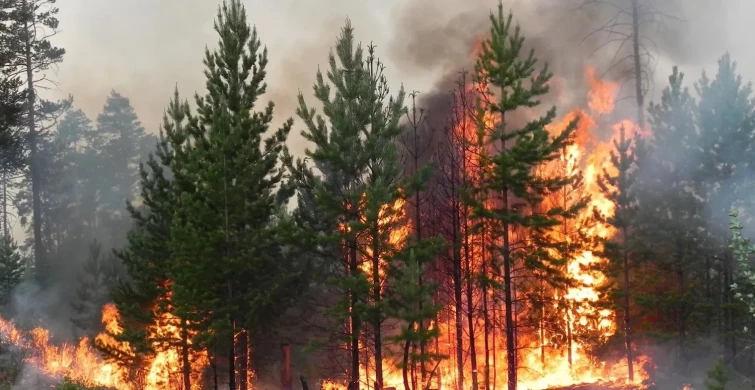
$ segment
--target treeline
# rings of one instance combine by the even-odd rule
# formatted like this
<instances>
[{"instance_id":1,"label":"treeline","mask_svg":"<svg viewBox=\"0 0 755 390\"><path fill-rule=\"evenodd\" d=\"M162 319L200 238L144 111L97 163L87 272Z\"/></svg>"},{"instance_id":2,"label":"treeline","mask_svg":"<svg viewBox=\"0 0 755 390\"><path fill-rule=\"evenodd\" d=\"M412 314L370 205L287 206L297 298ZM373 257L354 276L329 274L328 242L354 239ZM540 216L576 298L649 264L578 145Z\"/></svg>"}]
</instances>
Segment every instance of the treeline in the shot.
<instances>
[{"instance_id":1,"label":"treeline","mask_svg":"<svg viewBox=\"0 0 755 390\"><path fill-rule=\"evenodd\" d=\"M44 314L46 318L59 321L61 317L75 316L74 333L79 335L98 330L100 305L108 300L107 289L115 275L118 262L107 255L113 247L121 247L132 222L124 210L126 200L133 200L138 179L138 161L153 149L154 137L147 135L127 99L113 91L93 124L82 111L72 109L73 98L54 101L44 99L44 93L57 85L51 73L63 60L65 50L51 44L58 26L56 1L40 0L5 0L0 3L1 37L0 62L3 71L0 80L0 132L2 156L0 171L2 246L0 261L4 266L2 297L5 315L22 315L28 312L34 317ZM41 302L37 307L12 300L12 292L24 279L41 289L27 288L30 299ZM17 244L12 237L12 228L17 222L26 231L26 240ZM52 296L61 299L50 305L41 305ZM111 268L105 280L97 273Z\"/></svg>"},{"instance_id":2,"label":"treeline","mask_svg":"<svg viewBox=\"0 0 755 390\"><path fill-rule=\"evenodd\" d=\"M575 344L592 359L628 359L627 378L634 378L634 356L651 353L664 374L691 374L702 357L723 353L726 362L744 374L752 374L752 293L755 289L748 256L754 252L729 218L732 208L747 223L752 213L751 182L755 113L751 86L743 81L729 55L721 58L714 78L703 74L692 93L684 86L683 74L675 68L659 101L646 107L651 134L625 124L612 139L613 150L602 171L589 178L574 151L585 117L561 124L555 108L542 106L552 75L548 66L526 51L520 29L499 4L471 75L464 75L450 99L443 126L431 127L413 95L390 89L374 47L357 44L351 24L347 22L310 94L298 94L297 121L277 119L273 103L263 102L268 55L239 0L231 0L220 6L216 20L217 49L205 51L206 91L189 103L177 90L167 106L158 139L146 135L127 99L113 91L94 125L68 101L49 103L36 96L33 73L62 60L63 51L40 42L29 60L29 45L8 45L7 63L2 93L3 199L9 202L11 183L18 183L17 208L26 227L37 281L45 287L73 272L82 273L73 305L75 326L82 335L100 332L99 313L104 302L114 302L123 332L109 334L121 344L96 343L105 356L128 368L133 382L143 381L144 369L159 352L176 349L180 356L179 387L249 389L251 378L270 366L264 359L278 340L316 345L321 376L346 381L351 389L384 387L390 368L397 368L406 390L438 386L444 363L456 388L494 389L506 382L509 389L548 371L549 356L567 356L570 367ZM585 286L572 267L587 252L604 259L576 272L608 274L593 302L571 298L568 291ZM0 284L5 300L20 280L24 261L3 224L6 240L0 258L5 267ZM54 12L43 12L30 1L8 2L2 15L22 26L32 18L55 29ZM304 157L294 158L285 146L294 128L311 144ZM618 331L606 334L600 309L610 309ZM21 28L1 32L10 40L34 38ZM86 258L82 268L69 267L71 258ZM659 345L672 353L664 355L648 348ZM536 368L526 356L538 356Z\"/></svg>"}]
</instances>

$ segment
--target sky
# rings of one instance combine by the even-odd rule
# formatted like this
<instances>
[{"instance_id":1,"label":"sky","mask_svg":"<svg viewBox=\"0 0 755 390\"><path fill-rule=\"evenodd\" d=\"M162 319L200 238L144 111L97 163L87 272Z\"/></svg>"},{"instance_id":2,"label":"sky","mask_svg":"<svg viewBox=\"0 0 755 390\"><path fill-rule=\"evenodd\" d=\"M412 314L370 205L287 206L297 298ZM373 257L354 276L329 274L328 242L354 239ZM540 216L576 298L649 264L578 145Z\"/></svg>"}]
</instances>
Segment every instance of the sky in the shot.
<instances>
[{"instance_id":1,"label":"sky","mask_svg":"<svg viewBox=\"0 0 755 390\"><path fill-rule=\"evenodd\" d=\"M115 90L130 98L147 131L157 131L163 111L176 85L186 98L203 87L202 61L205 45L213 45L217 40L212 28L219 0L60 0L57 4L60 9L60 31L54 42L68 51L57 75L61 94L73 94L76 105L94 119L110 90ZM404 36L407 13L421 14L411 23L446 25L457 15L472 13L483 17L476 19L484 22L487 11L497 6L494 0L324 0L244 0L250 22L257 27L260 37L269 50L269 97L279 105L283 116L292 116L295 96L300 89L309 94L318 65L326 65L328 51L347 17L353 21L358 39L365 42L374 41L386 64L388 77L397 88L400 82L409 90L429 91L440 71L431 65L419 70L403 61L392 62L391 54L397 52L397 47L411 39ZM706 52L709 46L715 53L694 57L688 67L696 79L701 65L709 65L725 50L730 50L743 70L755 69L755 56L748 38L749 17L755 10L752 0L675 0L689 3L706 2L705 6L692 6L686 22L690 38L682 40L681 45ZM536 3L547 6L574 0L513 0L505 3L516 10ZM710 9L720 9L725 4L725 11L716 11L718 24L695 25L695 16L712 14ZM709 39L711 43L689 42L697 39ZM518 20L533 17L525 11ZM480 31L476 23L468 29ZM433 48L433 42L427 42L427 46Z\"/></svg>"},{"instance_id":2,"label":"sky","mask_svg":"<svg viewBox=\"0 0 755 390\"><path fill-rule=\"evenodd\" d=\"M213 46L217 41L213 26L219 2L212 0L59 0L60 32L55 42L67 50L66 57L58 72L61 93L73 94L75 106L82 108L94 121L110 90L115 90L128 97L147 130L156 133L164 110L176 86L184 97L191 98L195 91L203 90L203 59L205 45ZM280 108L281 118L293 115L294 102L299 89L309 95L318 65L326 65L329 48L338 35L346 17L351 18L360 38L374 40L378 46L392 39L390 25L391 11L399 0L357 1L245 0L249 21L257 27L260 38L269 51L268 99L272 99ZM388 65L387 73L391 79L398 79L397 67ZM419 82L413 88L424 87Z\"/></svg>"}]
</instances>

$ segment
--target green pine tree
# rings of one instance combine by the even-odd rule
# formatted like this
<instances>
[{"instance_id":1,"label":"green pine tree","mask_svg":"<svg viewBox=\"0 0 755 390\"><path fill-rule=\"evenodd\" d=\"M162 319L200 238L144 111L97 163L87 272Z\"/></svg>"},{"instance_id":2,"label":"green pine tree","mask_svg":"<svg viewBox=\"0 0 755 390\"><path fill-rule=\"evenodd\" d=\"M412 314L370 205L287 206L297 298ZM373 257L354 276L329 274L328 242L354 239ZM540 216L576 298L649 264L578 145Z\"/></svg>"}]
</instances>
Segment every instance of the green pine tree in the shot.
<instances>
[{"instance_id":1,"label":"green pine tree","mask_svg":"<svg viewBox=\"0 0 755 390\"><path fill-rule=\"evenodd\" d=\"M186 148L175 148L173 171L177 184L194 183L195 191L181 193L171 229L170 247L175 251L170 272L172 299L179 317L187 318L200 334L195 340L228 360L227 373L230 389L247 389L248 334L264 328L284 310L298 288L298 271L293 269L291 257L285 252L285 225L276 220L278 210L292 195L280 164L292 120L286 121L281 128L267 135L273 116L273 102L260 107L258 101L266 90L265 78L268 59L254 28L248 24L244 7L239 0L223 2L218 12L215 29L220 38L217 51L207 50L205 57L207 94L196 99L198 116L191 118L187 131L190 141Z\"/></svg>"},{"instance_id":2,"label":"green pine tree","mask_svg":"<svg viewBox=\"0 0 755 390\"><path fill-rule=\"evenodd\" d=\"M69 110L57 126L57 137L66 156L64 162L68 167L65 178L72 184L71 200L73 208L72 213L73 218L67 221L70 225L74 223L81 240L72 240L77 247L81 247L85 243L98 236L96 215L99 186L99 178L105 176L97 163L97 153L102 149L96 132L92 127L91 121L81 109Z\"/></svg>"},{"instance_id":3,"label":"green pine tree","mask_svg":"<svg viewBox=\"0 0 755 390\"><path fill-rule=\"evenodd\" d=\"M42 197L43 185L42 173L44 156L40 156L40 142L47 125L51 120L62 114L71 103L71 99L55 102L45 100L40 98L38 91L43 88L49 88L51 81L47 72L63 61L65 50L53 45L50 40L56 33L59 23L57 18L58 8L53 6L57 0L3 0L2 6L6 36L5 47L11 59L6 68L22 76L25 86L26 100L24 110L25 127L27 127L26 142L29 148L28 177L31 183L31 209L35 264L37 279L44 287L50 273L44 245Z\"/></svg>"},{"instance_id":4,"label":"green pine tree","mask_svg":"<svg viewBox=\"0 0 755 390\"><path fill-rule=\"evenodd\" d=\"M11 199L12 195L11 189L14 178L19 174L26 163L24 139L21 132L23 117L25 94L21 92L23 84L21 80L7 75L0 75L0 191L1 213L0 217L1 221L2 235L10 235L9 209L12 205ZM0 50L0 67L6 64L11 60L5 56L10 55Z\"/></svg>"},{"instance_id":5,"label":"green pine tree","mask_svg":"<svg viewBox=\"0 0 755 390\"><path fill-rule=\"evenodd\" d=\"M610 163L615 173L605 170L598 180L598 184L605 197L614 204L614 210L613 215L608 217L600 214L596 209L595 213L599 220L615 228L618 233L618 238L611 237L603 241L603 255L609 259L606 274L611 275L614 280L620 280L619 285L605 287L615 300L615 307L621 312L622 328L624 339L624 348L627 360L628 378L630 382L634 379L633 354L631 318L632 301L631 282L631 271L636 262L636 254L633 245L631 234L636 214L635 189L636 178L635 169L636 156L634 150L636 144L633 139L626 136L626 129L622 124L618 138L613 141L615 149L611 151Z\"/></svg>"},{"instance_id":6,"label":"green pine tree","mask_svg":"<svg viewBox=\"0 0 755 390\"><path fill-rule=\"evenodd\" d=\"M182 334L181 340L155 340L150 330L155 326L158 320L170 312L169 287L168 273L172 265L173 253L169 245L173 220L177 205L177 189L173 180L172 169L174 154L173 147L183 145L186 138L186 126L189 108L176 91L164 115L160 136L154 151L140 167L140 190L139 203L131 202L126 206L135 227L127 234L127 245L114 253L123 264L127 278L117 283L110 291L111 298L119 312L123 329L121 334L112 336L118 341L130 343L135 355L126 355L103 344L96 345L107 357L130 369L144 366L160 348L180 345L182 357L188 355L187 335ZM184 321L181 325L183 330L187 327ZM182 362L184 371L189 369Z\"/></svg>"},{"instance_id":7,"label":"green pine tree","mask_svg":"<svg viewBox=\"0 0 755 390\"><path fill-rule=\"evenodd\" d=\"M431 253L422 253L421 248L412 248L409 252L404 254L403 265L395 277L395 289L391 298L391 317L401 320L400 332L387 339L401 346L400 353L394 357L394 365L401 368L405 390L426 388L430 383L417 383L416 374L410 378L411 368L418 365L431 367L429 382L433 375L438 375L437 371L438 365L444 356L429 351L417 350L416 346L423 344L428 345L440 336L438 326L429 326L437 317L443 307L434 301L437 284L426 281L421 284L417 283L426 268L427 260L420 262L420 258L432 259ZM419 326L422 322L428 326Z\"/></svg>"},{"instance_id":8,"label":"green pine tree","mask_svg":"<svg viewBox=\"0 0 755 390\"><path fill-rule=\"evenodd\" d=\"M404 175L398 149L398 138L403 130L399 123L405 113L403 88L395 97L390 97L382 63L377 59L373 45L366 50L355 42L352 24L348 20L330 56L328 73L317 72L314 94L323 107L324 116L308 105L300 93L297 113L307 127L301 134L315 146L306 151L307 159L295 161L290 155L285 159L300 189L298 217L314 238L311 247L318 250L328 282L342 293L340 300L328 310L336 327L349 323L345 340L350 347L349 387L356 390L359 384L360 353L368 331L372 341L377 387L383 386L383 363L386 340L383 328L385 321L392 317L390 305L396 295L397 269L401 269L405 253L413 247L432 247L434 242L423 240L410 244L408 234L399 237L395 234L407 224L403 206L407 198L429 178L429 170L422 170L411 176ZM312 161L320 176L306 163Z\"/></svg>"},{"instance_id":9,"label":"green pine tree","mask_svg":"<svg viewBox=\"0 0 755 390\"><path fill-rule=\"evenodd\" d=\"M4 306L9 304L14 290L21 282L26 271L26 260L22 255L19 248L11 236L3 236L0 240L0 306Z\"/></svg>"},{"instance_id":10,"label":"green pine tree","mask_svg":"<svg viewBox=\"0 0 755 390\"><path fill-rule=\"evenodd\" d=\"M79 337L84 336L93 336L101 331L101 311L103 306L110 301L109 289L115 285L116 279L115 265L113 256L103 254L102 246L96 239L89 247L89 256L83 264L78 279L78 285L76 289L76 300L70 304L74 312L71 320Z\"/></svg>"},{"instance_id":11,"label":"green pine tree","mask_svg":"<svg viewBox=\"0 0 755 390\"><path fill-rule=\"evenodd\" d=\"M478 106L478 144L489 151L481 156L481 180L465 197L466 203L473 209L472 218L479 224L484 222L499 235L493 241L503 245L491 244L489 250L500 259L505 310L505 320L508 384L510 390L517 388L517 350L514 314L514 287L513 268L523 266L527 269L552 275L552 280L558 280L563 262L547 250L563 244L553 240L544 232L559 225L562 217L575 214L579 208L550 207L543 202L546 196L559 190L571 182L572 178L556 175L540 175L536 169L558 158L560 151L569 143L577 121L571 123L559 135L551 136L545 127L555 119L555 107L547 111L546 115L513 129L507 115L521 108L534 108L540 104L539 98L548 92L548 82L552 76L547 65L536 71L537 60L533 51L522 57L524 40L518 26L513 25L513 14L504 15L503 5L499 3L498 12L490 15L490 36L482 42L482 49L476 61L475 72L476 81L483 91L483 97ZM512 245L513 229L526 229L535 241L532 250L515 249ZM498 200L496 206L485 206L484 199L495 196ZM491 118L496 125L489 127L486 118Z\"/></svg>"},{"instance_id":12,"label":"green pine tree","mask_svg":"<svg viewBox=\"0 0 755 390\"><path fill-rule=\"evenodd\" d=\"M725 390L726 386L729 382L729 377L727 368L723 361L720 357L716 362L714 366L707 373L707 378L705 384L707 390Z\"/></svg>"},{"instance_id":13,"label":"green pine tree","mask_svg":"<svg viewBox=\"0 0 755 390\"><path fill-rule=\"evenodd\" d=\"M104 227L110 231L110 237L105 237L112 246L119 246L119 235L129 223L124 218L126 202L134 199L139 172L139 164L144 156L144 149L145 143L152 138L147 135L131 105L129 99L115 91L111 91L101 112L98 116L96 123L97 135L101 144L97 164L99 169L107 174L101 174L94 176L99 179L97 201L100 208L98 212Z\"/></svg>"},{"instance_id":14,"label":"green pine tree","mask_svg":"<svg viewBox=\"0 0 755 390\"><path fill-rule=\"evenodd\" d=\"M741 207L751 212L753 206L750 195L753 189L748 166L752 166L754 153L752 140L755 135L755 102L751 83L744 82L741 75L737 73L736 65L727 53L719 60L716 75L711 79L704 72L696 86L699 97L696 114L699 136L695 144L697 167L695 174L700 182L701 194L710 213L709 230L713 236L714 254L721 259L723 290L718 310L721 316L721 331L724 350L724 359L728 362L738 354L736 335L742 315L734 303L731 285L734 279L734 266L729 246L728 214L731 207Z\"/></svg>"},{"instance_id":15,"label":"green pine tree","mask_svg":"<svg viewBox=\"0 0 755 390\"><path fill-rule=\"evenodd\" d=\"M657 283L667 283L673 289L666 289L661 293L637 291L637 303L647 310L653 310L668 321L653 324L649 331L677 338L677 366L683 369L688 361L687 345L695 331L693 319L696 313L701 314L705 298L703 292L705 273L703 235L704 221L701 215L704 206L701 201L699 183L693 174L696 169L693 158L697 132L694 120L695 102L687 89L683 87L684 74L675 67L669 78L669 85L663 91L660 103L651 103L648 112L653 131L652 139L642 143L644 149L637 160L637 181L636 190L638 202L644 206L638 211L633 230L639 244L654 251L653 267L663 272L643 272L643 279L652 279Z\"/></svg>"}]
</instances>

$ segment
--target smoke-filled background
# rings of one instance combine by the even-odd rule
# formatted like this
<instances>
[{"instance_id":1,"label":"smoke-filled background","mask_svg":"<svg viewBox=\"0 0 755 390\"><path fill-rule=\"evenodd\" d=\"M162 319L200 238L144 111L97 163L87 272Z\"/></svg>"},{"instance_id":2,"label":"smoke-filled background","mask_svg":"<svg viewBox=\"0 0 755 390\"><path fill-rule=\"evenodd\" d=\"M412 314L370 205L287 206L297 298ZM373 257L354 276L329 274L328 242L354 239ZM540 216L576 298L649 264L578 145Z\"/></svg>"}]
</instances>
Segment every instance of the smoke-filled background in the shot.
<instances>
[{"instance_id":1,"label":"smoke-filled background","mask_svg":"<svg viewBox=\"0 0 755 390\"><path fill-rule=\"evenodd\" d=\"M374 42L387 66L389 81L397 88L402 82L406 89L430 93L444 75L468 67L475 37L487 31L489 11L496 7L495 2L478 0L462 1L453 0L317 1L245 1L249 14L270 54L269 98L275 101L283 115L292 115L297 91L310 92L317 66L326 65L328 53L347 17L353 21L358 38L365 43ZM164 109L176 85L187 96L203 88L202 62L204 46L215 47L216 37L212 27L218 4L204 0L168 0L96 1L70 0L60 4L60 32L56 40L68 53L59 71L60 90L75 97L75 105L94 117L112 88L130 98L137 113L148 131L156 133ZM715 59L728 50L746 75L755 64L747 32L755 4L746 0L675 0L656 2L661 11L673 17L662 21L663 26L644 32L657 46L658 64L657 79L664 80L671 64L680 65L693 79L703 67L715 65ZM539 58L551 61L555 74L570 81L581 78L585 63L605 64L613 53L609 47L587 59L607 37L597 36L582 42L589 34L600 27L614 13L610 7L577 9L580 0L517 0L503 3L512 9Z\"/></svg>"}]
</instances>

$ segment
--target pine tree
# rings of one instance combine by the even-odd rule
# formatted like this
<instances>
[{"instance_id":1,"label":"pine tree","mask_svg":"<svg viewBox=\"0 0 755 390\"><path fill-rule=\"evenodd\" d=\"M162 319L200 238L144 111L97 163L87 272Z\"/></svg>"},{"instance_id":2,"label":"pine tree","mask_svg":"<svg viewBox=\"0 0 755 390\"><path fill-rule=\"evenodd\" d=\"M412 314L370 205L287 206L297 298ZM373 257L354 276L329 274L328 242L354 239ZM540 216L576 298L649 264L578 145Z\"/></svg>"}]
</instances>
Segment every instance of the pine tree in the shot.
<instances>
[{"instance_id":1,"label":"pine tree","mask_svg":"<svg viewBox=\"0 0 755 390\"><path fill-rule=\"evenodd\" d=\"M127 245L115 253L125 269L127 278L117 283L109 293L120 315L123 331L120 335L112 335L117 341L130 343L136 356L125 355L101 343L95 344L107 357L128 368L140 367L162 346L180 345L182 357L188 356L188 340L160 340L162 345L152 338L149 330L170 311L168 274L173 260L173 253L169 245L173 218L176 210L178 188L172 178L172 168L174 155L173 146L184 146L189 107L176 91L164 115L159 141L145 163L140 164L140 203L131 202L126 206L135 227L127 234ZM183 361L184 380L190 376L186 373L188 367ZM191 187L182 189L192 191Z\"/></svg>"},{"instance_id":2,"label":"pine tree","mask_svg":"<svg viewBox=\"0 0 755 390\"><path fill-rule=\"evenodd\" d=\"M578 155L569 148L563 148L560 152L560 159L543 168L541 175L557 175L570 178L570 182L545 198L542 207L565 210L560 217L560 224L540 233L547 237L536 237L540 239L555 239L559 244L552 248L550 256L555 257L567 273L571 262L581 257L584 252L595 249L595 241L587 232L596 225L594 218L584 217L578 213L588 205L590 198L585 189L584 173L579 169ZM553 343L545 339L550 328L562 333L567 353L567 359L570 365L574 363L573 344L578 341L583 345L595 344L590 338L594 336L595 329L580 326L579 321L574 321L579 315L581 303L567 297L569 288L577 286L583 281L569 279L567 275L554 275L548 272L535 272L539 279L539 293L533 295L533 306L539 310L539 325L541 349L541 364L546 365L546 346ZM556 302L551 302L554 288L558 292ZM554 303L559 308L555 312L547 309Z\"/></svg>"},{"instance_id":3,"label":"pine tree","mask_svg":"<svg viewBox=\"0 0 755 390\"><path fill-rule=\"evenodd\" d=\"M377 388L383 387L383 351L386 337L382 328L385 321L391 317L390 302L394 294L396 269L401 267L401 255L415 246L430 245L422 240L409 244L407 235L395 235L408 223L403 208L409 187L419 188L429 176L427 170L405 177L400 160L397 142L403 128L398 124L405 113L403 88L395 97L390 97L382 63L377 59L373 45L364 51L360 44L355 44L352 24L348 20L329 59L327 79L318 71L313 93L323 106L324 117L308 106L300 93L297 113L307 127L301 134L314 145L314 149L306 151L307 158L313 161L321 176L317 178L303 160L296 162L288 155L286 161L301 189L300 204L310 200L317 212L328 219L330 230L319 236L318 247L326 249L327 263L331 284L345 294L330 312L336 324L348 323L347 342L350 348L350 389L358 389L362 336L367 333L362 326L368 324L373 346Z\"/></svg>"},{"instance_id":4,"label":"pine tree","mask_svg":"<svg viewBox=\"0 0 755 390\"><path fill-rule=\"evenodd\" d=\"M9 303L14 290L22 281L26 268L26 262L14 240L9 236L4 236L0 240L0 305L4 306Z\"/></svg>"},{"instance_id":5,"label":"pine tree","mask_svg":"<svg viewBox=\"0 0 755 390\"><path fill-rule=\"evenodd\" d=\"M405 153L410 162L410 170L421 180L408 187L408 207L412 207L411 218L416 242L420 242L427 235L425 213L429 198L424 185L429 179L422 176L423 171L428 171L429 165L419 163L431 149L431 142L420 142L427 138L426 123L427 117L424 109L418 107L416 102L419 92L415 91L410 94L412 102L411 108L407 111L406 116L410 129L402 135L401 140L406 149ZM420 356L426 356L428 340L421 339L419 342ZM420 375L423 382L425 380L427 368L424 359L420 359ZM424 318L420 318L417 324L419 333L423 333L427 324ZM417 274L417 282L421 287L425 280L424 271ZM427 302L419 299L417 308L420 312L424 311L423 305ZM434 317L426 320L430 321L435 319ZM404 366L409 362L404 361ZM405 373L408 367L404 368Z\"/></svg>"},{"instance_id":6,"label":"pine tree","mask_svg":"<svg viewBox=\"0 0 755 390\"><path fill-rule=\"evenodd\" d=\"M117 222L122 219L125 202L133 200L135 193L138 176L139 163L144 155L144 149L145 143L152 138L148 137L128 99L115 91L111 91L101 112L97 118L96 125L98 140L101 144L98 157L99 170L108 174L95 176L101 180L97 183L98 191L99 214L102 220L111 231L111 241L115 241L121 228Z\"/></svg>"},{"instance_id":7,"label":"pine tree","mask_svg":"<svg viewBox=\"0 0 755 390\"><path fill-rule=\"evenodd\" d=\"M457 87L452 96L451 112L449 124L445 127L441 145L436 152L438 164L438 192L437 196L440 200L435 206L436 212L441 215L440 219L443 223L440 230L449 247L443 254L442 261L450 263L453 292L455 340L456 376L457 380L455 384L458 388L464 388L465 371L464 361L463 299L463 217L468 214L462 198L465 180L468 174L464 171L466 154L465 150L473 143L469 134L475 132L473 118L468 114L474 111L473 93L469 89L466 72L462 72L461 78L457 83ZM483 282L484 287L492 278Z\"/></svg>"},{"instance_id":8,"label":"pine tree","mask_svg":"<svg viewBox=\"0 0 755 390\"><path fill-rule=\"evenodd\" d=\"M630 382L634 380L633 353L631 319L631 299L630 280L631 268L635 263L635 255L633 251L631 234L636 213L635 190L634 186L635 180L634 170L635 166L634 142L632 138L626 138L626 128L622 125L618 139L614 140L615 150L611 152L611 171L606 169L598 180L598 184L605 197L614 204L614 215L609 217L601 215L596 210L596 215L601 220L616 229L618 236L617 243L610 238L604 241L604 254L609 260L609 274L615 278L622 280L620 286L612 291L616 300L622 299L616 306L620 309L623 323L624 346L627 360L628 378Z\"/></svg>"},{"instance_id":9,"label":"pine tree","mask_svg":"<svg viewBox=\"0 0 755 390\"><path fill-rule=\"evenodd\" d=\"M101 308L110 301L109 290L116 282L115 266L113 256L103 254L101 244L95 240L89 247L89 256L83 264L80 272L76 291L77 299L71 305L74 311L74 315L71 319L79 336L92 336L101 330Z\"/></svg>"},{"instance_id":10,"label":"pine tree","mask_svg":"<svg viewBox=\"0 0 755 390\"><path fill-rule=\"evenodd\" d=\"M422 350L417 352L409 347L419 345L428 345L440 336L438 327L430 325L443 307L433 301L438 286L432 282L416 283L427 267L428 261L432 259L431 253L423 252L417 248L412 248L406 255L402 262L402 266L396 278L396 285L391 304L392 308L391 316L401 321L400 333L387 339L402 346L401 353L395 358L396 366L402 368L404 386L406 390L425 388L430 384L423 381L431 379L422 377L423 383L417 383L416 374L410 379L409 374L410 368L414 368L418 362L421 367L426 366L431 367L430 375L436 375L437 366L444 357L440 354ZM428 326L420 326L423 322Z\"/></svg>"},{"instance_id":11,"label":"pine tree","mask_svg":"<svg viewBox=\"0 0 755 390\"><path fill-rule=\"evenodd\" d=\"M716 76L711 80L704 72L696 86L699 99L697 106L696 115L699 137L695 147L698 152L696 156L699 166L695 173L700 181L703 197L711 211L710 227L721 263L723 278L722 305L719 309L723 316L721 333L725 351L724 356L727 363L737 355L738 349L734 335L738 313L734 307L731 287L734 268L729 247L729 236L726 216L732 207L743 207L750 210L752 206L749 195L752 191L748 177L753 155L753 145L751 141L755 134L755 104L753 97L752 85L743 81L741 75L737 74L736 65L728 54L719 59Z\"/></svg>"},{"instance_id":12,"label":"pine tree","mask_svg":"<svg viewBox=\"0 0 755 390\"><path fill-rule=\"evenodd\" d=\"M68 167L67 178L73 184L71 196L76 208L73 211L74 219L68 221L69 224L75 224L80 231L81 240L85 242L97 236L96 214L99 183L98 179L103 176L108 176L99 168L97 153L102 149L98 141L97 133L93 130L91 121L82 110L77 109L68 111L57 127L59 141L66 155L65 163ZM78 241L75 245L82 245Z\"/></svg>"},{"instance_id":13,"label":"pine tree","mask_svg":"<svg viewBox=\"0 0 755 390\"><path fill-rule=\"evenodd\" d=\"M561 150L567 145L577 124L573 122L553 138L545 127L555 118L555 106L542 116L517 129L511 128L506 115L520 108L533 108L540 104L538 98L548 92L548 82L552 76L546 64L536 73L537 60L532 50L527 57L521 58L524 40L518 26L513 27L513 14L504 17L503 5L499 2L498 13L490 15L490 36L482 42L482 49L475 66L476 81L483 89L478 111L478 142L493 151L481 155L481 180L466 198L473 211L472 216L476 222L487 221L498 234L494 243L499 239L502 245L490 244L489 250L501 259L504 292L508 385L509 390L515 390L517 386L517 350L514 312L513 269L519 263L527 269L558 276L563 263L549 253L548 248L554 248L562 243L550 239L543 232L560 224L562 216L577 213L577 209L550 208L543 203L544 197L568 185L572 179L557 175L547 176L539 175L536 169L558 158ZM513 249L511 240L513 229L526 228L534 240L533 250ZM485 205L484 198L497 198L497 205ZM489 127L486 118L491 118L496 125Z\"/></svg>"},{"instance_id":14,"label":"pine tree","mask_svg":"<svg viewBox=\"0 0 755 390\"><path fill-rule=\"evenodd\" d=\"M649 121L653 129L653 138L647 142L646 150L641 153L644 158L637 160L637 196L642 208L638 213L634 228L635 234L646 247L652 247L658 259L653 263L662 270L659 274L669 275L668 282L675 289L658 294L637 294L638 303L668 318L667 324L654 324L654 332L675 334L678 346L677 355L681 368L685 367L689 357L686 351L691 331L690 317L701 309L705 265L700 262L704 259L701 232L705 224L701 216L703 205L700 201L700 188L693 174L696 169L694 159L697 131L694 120L695 102L687 89L683 87L684 74L675 67L669 78L669 86L663 90L660 104L651 103L649 110ZM674 317L668 316L668 308L674 308Z\"/></svg>"},{"instance_id":15,"label":"pine tree","mask_svg":"<svg viewBox=\"0 0 755 390\"><path fill-rule=\"evenodd\" d=\"M0 77L0 185L2 208L2 232L4 236L10 234L9 223L9 209L12 195L9 190L15 177L26 163L23 138L20 132L22 126L25 95L21 92L22 80L4 75ZM4 64L8 60L0 56L0 63Z\"/></svg>"},{"instance_id":16,"label":"pine tree","mask_svg":"<svg viewBox=\"0 0 755 390\"><path fill-rule=\"evenodd\" d=\"M729 376L727 372L727 368L722 359L719 358L716 362L714 366L707 373L707 378L705 382L706 389L711 390L725 390L726 386L729 382Z\"/></svg>"},{"instance_id":17,"label":"pine tree","mask_svg":"<svg viewBox=\"0 0 755 390\"><path fill-rule=\"evenodd\" d=\"M58 25L57 14L58 10L54 5L57 0L4 0L3 6L6 10L8 39L6 43L11 58L8 67L24 78L26 90L25 120L28 128L27 139L29 149L29 175L31 183L33 230L35 265L38 281L45 285L49 266L45 258L46 252L43 241L42 176L41 158L39 154L39 138L44 129L43 122L48 119L59 116L70 103L70 99L59 102L47 101L39 98L38 89L52 81L47 77L40 77L51 68L62 62L65 50L52 45L50 38L55 35Z\"/></svg>"},{"instance_id":18,"label":"pine tree","mask_svg":"<svg viewBox=\"0 0 755 390\"><path fill-rule=\"evenodd\" d=\"M248 334L264 327L281 312L297 289L298 271L291 269L291 258L284 250L283 225L276 223L276 213L292 194L279 164L292 123L290 119L265 138L273 117L273 102L257 109L258 101L266 89L267 50L263 49L255 29L247 24L245 7L237 0L231 0L220 7L214 27L220 38L219 49L205 54L207 95L196 99L198 116L191 118L187 131L190 138L189 147L175 148L173 172L178 183L195 183L195 192L181 192L171 230L170 246L175 251L170 272L172 299L179 317L186 318L201 333L196 339L229 360L227 370L230 389L247 389Z\"/></svg>"}]
</instances>

